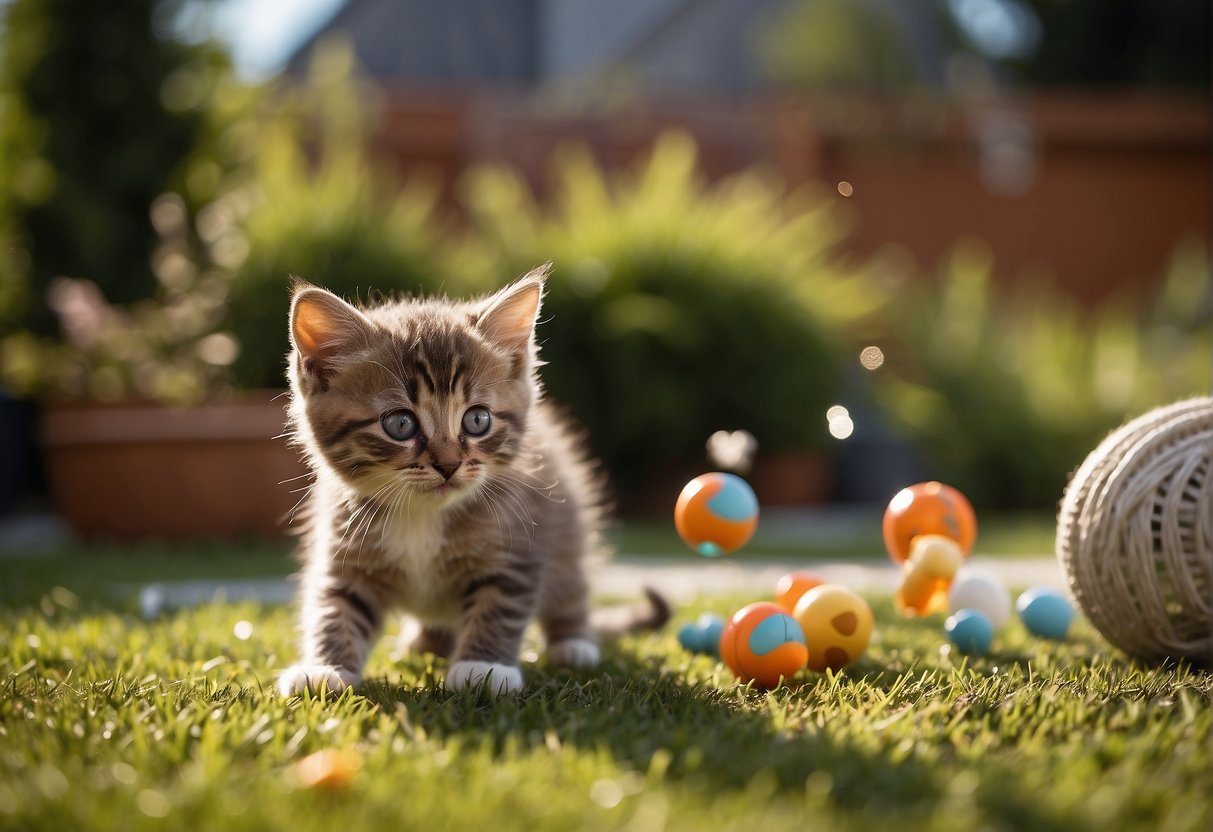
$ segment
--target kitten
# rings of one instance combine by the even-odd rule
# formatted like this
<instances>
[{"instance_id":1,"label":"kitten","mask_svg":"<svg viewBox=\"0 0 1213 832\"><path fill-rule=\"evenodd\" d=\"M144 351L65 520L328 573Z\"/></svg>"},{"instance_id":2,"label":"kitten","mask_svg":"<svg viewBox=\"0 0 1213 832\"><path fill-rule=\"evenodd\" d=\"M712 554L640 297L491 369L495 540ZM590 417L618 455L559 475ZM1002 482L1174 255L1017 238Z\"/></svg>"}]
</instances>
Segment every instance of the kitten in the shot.
<instances>
[{"instance_id":1,"label":"kitten","mask_svg":"<svg viewBox=\"0 0 1213 832\"><path fill-rule=\"evenodd\" d=\"M591 469L542 396L534 331L549 266L541 267L487 299L462 303L435 299L394 301L359 310L324 289L298 282L291 307L290 416L316 479L306 498L300 620L302 659L279 677L279 690L288 695L309 688L336 692L360 682L362 668L389 611L403 608L423 624L413 647L451 657L444 685L455 690L486 682L493 694L515 691L523 684L517 658L525 626L536 618L544 634L548 658L558 664L590 668L601 660L589 612L585 560L599 549L599 499ZM669 617L669 607L651 590L647 607L612 614L614 632L660 627Z\"/></svg>"}]
</instances>

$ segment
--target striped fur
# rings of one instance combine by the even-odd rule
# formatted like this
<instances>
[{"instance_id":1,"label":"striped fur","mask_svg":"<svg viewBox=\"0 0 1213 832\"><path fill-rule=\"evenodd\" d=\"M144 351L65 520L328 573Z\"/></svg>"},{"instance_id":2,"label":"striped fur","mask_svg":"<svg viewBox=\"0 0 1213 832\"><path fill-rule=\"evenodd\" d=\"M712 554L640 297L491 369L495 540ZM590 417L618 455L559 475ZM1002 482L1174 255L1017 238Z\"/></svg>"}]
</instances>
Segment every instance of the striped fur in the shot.
<instances>
[{"instance_id":1,"label":"striped fur","mask_svg":"<svg viewBox=\"0 0 1213 832\"><path fill-rule=\"evenodd\" d=\"M599 550L600 500L595 478L568 430L542 398L534 331L547 270L545 266L492 296L476 301L398 300L359 310L321 289L299 282L292 301L291 418L316 478L299 512L304 565L300 602L301 661L280 676L279 687L287 695L311 687L337 691L358 682L368 654L391 611L403 609L424 625L415 647L451 657L446 686L455 688L486 682L494 693L514 690L522 683L517 658L524 629L535 619L541 625L552 661L582 666L598 663L596 635L590 620L585 564ZM655 593L648 606L611 630L661 626L670 611ZM412 438L393 438L381 422L383 415L406 409L420 427ZM473 407L488 408L492 425L482 436L471 435L463 426L464 415Z\"/></svg>"}]
</instances>

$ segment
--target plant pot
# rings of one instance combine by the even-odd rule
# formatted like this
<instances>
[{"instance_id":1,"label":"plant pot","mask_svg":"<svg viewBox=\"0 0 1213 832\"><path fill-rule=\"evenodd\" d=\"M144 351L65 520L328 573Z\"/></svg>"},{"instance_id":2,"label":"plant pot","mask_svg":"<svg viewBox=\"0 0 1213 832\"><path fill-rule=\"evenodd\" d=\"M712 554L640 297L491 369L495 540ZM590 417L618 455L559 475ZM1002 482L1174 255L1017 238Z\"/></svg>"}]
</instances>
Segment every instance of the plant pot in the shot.
<instances>
[{"instance_id":1,"label":"plant pot","mask_svg":"<svg viewBox=\"0 0 1213 832\"><path fill-rule=\"evenodd\" d=\"M285 441L285 397L268 392L245 395L228 402L174 408L155 404L78 404L53 406L44 413L42 432L52 496L58 508L75 532L87 537L139 538L152 537L177 539L202 537L279 536L286 532L286 519L307 484L306 469L297 450Z\"/></svg>"}]
</instances>

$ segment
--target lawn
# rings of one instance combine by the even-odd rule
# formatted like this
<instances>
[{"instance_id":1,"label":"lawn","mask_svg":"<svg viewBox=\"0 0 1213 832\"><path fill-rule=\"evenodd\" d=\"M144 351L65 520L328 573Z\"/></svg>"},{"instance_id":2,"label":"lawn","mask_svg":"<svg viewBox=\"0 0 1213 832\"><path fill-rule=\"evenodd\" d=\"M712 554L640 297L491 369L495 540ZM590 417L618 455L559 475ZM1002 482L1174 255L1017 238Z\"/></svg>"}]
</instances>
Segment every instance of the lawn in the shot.
<instances>
[{"instance_id":1,"label":"lawn","mask_svg":"<svg viewBox=\"0 0 1213 832\"><path fill-rule=\"evenodd\" d=\"M145 621L108 589L116 582L173 576L277 574L288 564L281 546L209 544L189 547L77 548L46 558L4 558L0 607L0 828L7 829L352 829L448 829L463 824L534 830L583 828L684 829L1030 829L1101 830L1127 828L1207 831L1213 823L1213 675L1183 667L1165 669L1135 664L1111 648L1081 620L1063 645L1031 638L1015 622L1000 634L992 656L966 661L943 649L938 620L910 621L895 614L887 598L872 596L879 636L865 657L836 676L805 675L770 695L739 686L715 660L684 654L670 629L610 645L599 673L574 673L527 662L528 689L520 699L494 702L441 689L442 664L399 653L390 634L372 656L367 687L333 701L279 698L271 692L273 675L294 657L290 609L251 603L213 603ZM339 750L344 782L310 788L300 761L323 749ZM709 598L680 610L680 622L708 607L725 614L753 597Z\"/></svg>"}]
</instances>

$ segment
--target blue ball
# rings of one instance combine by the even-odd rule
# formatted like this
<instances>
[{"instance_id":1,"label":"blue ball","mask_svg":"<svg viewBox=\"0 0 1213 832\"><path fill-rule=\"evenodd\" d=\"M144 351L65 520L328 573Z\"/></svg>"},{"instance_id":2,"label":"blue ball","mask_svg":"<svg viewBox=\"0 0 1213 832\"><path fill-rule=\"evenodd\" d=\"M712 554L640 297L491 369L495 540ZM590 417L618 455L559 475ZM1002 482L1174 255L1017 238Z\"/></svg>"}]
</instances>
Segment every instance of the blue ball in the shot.
<instances>
[{"instance_id":1,"label":"blue ball","mask_svg":"<svg viewBox=\"0 0 1213 832\"><path fill-rule=\"evenodd\" d=\"M1029 590L1020 595L1016 604L1017 612L1029 632L1039 637L1060 640L1064 639L1075 614L1072 604L1060 591L1046 587L1038 587Z\"/></svg>"},{"instance_id":2,"label":"blue ball","mask_svg":"<svg viewBox=\"0 0 1213 832\"><path fill-rule=\"evenodd\" d=\"M945 629L952 641L962 654L986 654L990 648L994 633L993 625L987 616L978 610L966 608L958 611L949 617L945 623Z\"/></svg>"},{"instance_id":3,"label":"blue ball","mask_svg":"<svg viewBox=\"0 0 1213 832\"><path fill-rule=\"evenodd\" d=\"M703 652L719 657L719 646L725 623L721 617L712 613L704 613L699 618L697 623L700 629Z\"/></svg>"},{"instance_id":4,"label":"blue ball","mask_svg":"<svg viewBox=\"0 0 1213 832\"><path fill-rule=\"evenodd\" d=\"M701 653L719 657L719 645L724 627L724 620L719 616L712 613L702 613L696 622L683 625L679 630L677 636L679 642L683 648L693 653Z\"/></svg>"},{"instance_id":5,"label":"blue ball","mask_svg":"<svg viewBox=\"0 0 1213 832\"><path fill-rule=\"evenodd\" d=\"M703 635L699 627L694 623L686 623L678 630L677 637L681 646L688 651L694 653L699 653L704 651L704 644Z\"/></svg>"}]
</instances>

